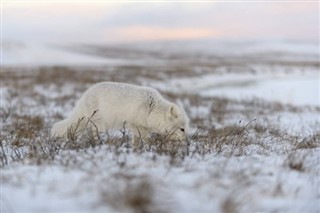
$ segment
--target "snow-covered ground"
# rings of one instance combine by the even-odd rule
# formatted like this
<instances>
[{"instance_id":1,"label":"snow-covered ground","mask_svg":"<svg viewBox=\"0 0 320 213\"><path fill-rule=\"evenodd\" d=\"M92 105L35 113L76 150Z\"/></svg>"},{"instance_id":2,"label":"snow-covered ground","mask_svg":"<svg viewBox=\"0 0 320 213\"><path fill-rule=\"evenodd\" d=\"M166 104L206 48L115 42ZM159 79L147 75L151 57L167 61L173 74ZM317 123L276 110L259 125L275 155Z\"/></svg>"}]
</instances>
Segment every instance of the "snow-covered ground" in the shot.
<instances>
[{"instance_id":1,"label":"snow-covered ground","mask_svg":"<svg viewBox=\"0 0 320 213\"><path fill-rule=\"evenodd\" d=\"M162 58L155 64L150 63L153 59L139 58L138 64L134 53L146 57L145 49L157 52L163 46L152 45L140 48L138 53L130 51L130 57L111 59L101 54L99 58L81 55L83 64L51 67L22 66L27 60L20 63L8 63L2 68L1 97L1 144L0 151L1 173L1 194L0 212L191 212L320 212L320 131L319 62L316 57L317 53L313 46L268 45L261 46L242 44L245 56L231 54L227 61L219 57L229 55L231 50L213 54L217 47L198 57L192 58L194 53L202 50L184 45L187 55L171 51L158 53ZM127 140L123 142L121 138L111 139L106 136L98 143L83 138L75 141L54 140L48 136L52 124L68 115L77 100L86 88L99 81L120 81L156 87L168 99L181 103L185 108L191 120L191 125L189 153L184 152L184 147L163 148L161 142L147 141L136 151ZM272 53L282 51L282 59L271 62ZM260 55L252 60L251 55ZM78 62L76 57L69 61Z\"/></svg>"},{"instance_id":2,"label":"snow-covered ground","mask_svg":"<svg viewBox=\"0 0 320 213\"><path fill-rule=\"evenodd\" d=\"M147 213L157 209L172 212L230 212L271 212L275 211L296 212L317 212L319 208L319 162L320 149L302 150L283 155L259 155L255 154L251 155L234 157L227 157L216 155L210 155L189 157L175 165L170 164L170 158L166 156L160 156L154 157L153 153L116 155L104 147L95 152L89 149L78 153L68 152L59 155L59 159L49 165L14 164L7 168L3 169L2 198L2 212L95 212L131 212L135 210L130 197L127 193L132 193L139 199L150 199L145 205ZM289 165L291 155L298 163L303 161L303 171L293 170ZM74 165L70 167L61 166L61 162L69 160L74 161ZM119 161L123 161L125 165L119 167ZM131 192L134 189L138 191Z\"/></svg>"},{"instance_id":3,"label":"snow-covered ground","mask_svg":"<svg viewBox=\"0 0 320 213\"><path fill-rule=\"evenodd\" d=\"M170 91L175 90L176 92L200 94L206 96L213 96L224 97L241 100L246 99L250 99L254 97L264 99L270 101L275 101L287 104L300 105L309 105L320 106L320 79L319 70L313 67L312 67L306 72L293 71L289 73L283 73L281 69L286 69L284 68L275 67L271 73L260 71L260 74L240 73L236 73L218 75L216 74L211 74L199 76L192 78L182 78L169 80L164 84L161 82L155 85L164 90ZM260 67L257 67L257 70L264 69Z\"/></svg>"}]
</instances>

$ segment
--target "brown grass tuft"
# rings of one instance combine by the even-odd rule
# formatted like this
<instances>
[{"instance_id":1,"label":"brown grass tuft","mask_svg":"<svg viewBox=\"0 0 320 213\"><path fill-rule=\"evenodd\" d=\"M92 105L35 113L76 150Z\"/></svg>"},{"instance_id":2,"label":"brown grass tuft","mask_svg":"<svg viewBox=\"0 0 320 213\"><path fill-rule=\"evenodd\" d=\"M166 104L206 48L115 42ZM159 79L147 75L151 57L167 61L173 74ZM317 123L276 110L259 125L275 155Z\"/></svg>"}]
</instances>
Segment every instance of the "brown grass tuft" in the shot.
<instances>
[{"instance_id":1,"label":"brown grass tuft","mask_svg":"<svg viewBox=\"0 0 320 213\"><path fill-rule=\"evenodd\" d=\"M285 163L290 169L295 170L301 172L305 171L304 170L304 161L306 157L306 154L302 154L298 152L293 152L288 155L288 156Z\"/></svg>"},{"instance_id":2,"label":"brown grass tuft","mask_svg":"<svg viewBox=\"0 0 320 213\"><path fill-rule=\"evenodd\" d=\"M155 189L153 185L147 177L139 177L124 175L117 175L117 179L121 180L122 184L117 186L112 186L112 188L107 187L101 188L101 202L98 204L102 205L106 204L111 207L115 210L119 212L123 212L146 213L153 212L158 213L162 213L167 212L166 207L159 204L155 198L156 194Z\"/></svg>"},{"instance_id":3,"label":"brown grass tuft","mask_svg":"<svg viewBox=\"0 0 320 213\"><path fill-rule=\"evenodd\" d=\"M315 148L320 147L320 133L317 133L302 139L301 142L300 142L296 145L296 149L311 149Z\"/></svg>"},{"instance_id":4,"label":"brown grass tuft","mask_svg":"<svg viewBox=\"0 0 320 213\"><path fill-rule=\"evenodd\" d=\"M221 207L221 212L224 213L237 213L238 211L238 203L233 199L234 198L230 196L226 198L221 204L220 209Z\"/></svg>"}]
</instances>

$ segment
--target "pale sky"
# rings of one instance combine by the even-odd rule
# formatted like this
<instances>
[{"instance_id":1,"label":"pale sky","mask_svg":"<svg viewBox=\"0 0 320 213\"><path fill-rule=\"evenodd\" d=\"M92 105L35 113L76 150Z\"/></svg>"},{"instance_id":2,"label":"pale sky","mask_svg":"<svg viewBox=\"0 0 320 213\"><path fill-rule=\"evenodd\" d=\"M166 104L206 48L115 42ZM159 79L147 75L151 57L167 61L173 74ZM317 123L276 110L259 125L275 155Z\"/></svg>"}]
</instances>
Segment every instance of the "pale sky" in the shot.
<instances>
[{"instance_id":1,"label":"pale sky","mask_svg":"<svg viewBox=\"0 0 320 213\"><path fill-rule=\"evenodd\" d=\"M2 29L3 41L17 41L37 43L113 43L170 40L207 39L256 40L294 40L319 42L319 2L284 2L280 3L270 2L245 2L180 3L130 3L82 2L76 2L31 1L2 1Z\"/></svg>"}]
</instances>

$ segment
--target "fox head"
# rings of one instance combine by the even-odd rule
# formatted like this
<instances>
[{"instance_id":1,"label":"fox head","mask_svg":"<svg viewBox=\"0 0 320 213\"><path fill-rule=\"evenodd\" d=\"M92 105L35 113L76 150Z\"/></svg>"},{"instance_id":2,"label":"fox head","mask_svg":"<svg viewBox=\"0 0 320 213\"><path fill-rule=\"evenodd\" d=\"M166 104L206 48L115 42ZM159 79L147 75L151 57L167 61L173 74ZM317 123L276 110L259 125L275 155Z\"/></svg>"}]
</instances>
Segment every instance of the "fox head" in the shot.
<instances>
[{"instance_id":1,"label":"fox head","mask_svg":"<svg viewBox=\"0 0 320 213\"><path fill-rule=\"evenodd\" d=\"M171 138L175 140L179 140L184 141L188 140L189 124L189 119L184 110L183 107L172 103L168 108L165 115L166 119L165 118L166 122L165 126L164 131L171 135L170 139Z\"/></svg>"}]
</instances>

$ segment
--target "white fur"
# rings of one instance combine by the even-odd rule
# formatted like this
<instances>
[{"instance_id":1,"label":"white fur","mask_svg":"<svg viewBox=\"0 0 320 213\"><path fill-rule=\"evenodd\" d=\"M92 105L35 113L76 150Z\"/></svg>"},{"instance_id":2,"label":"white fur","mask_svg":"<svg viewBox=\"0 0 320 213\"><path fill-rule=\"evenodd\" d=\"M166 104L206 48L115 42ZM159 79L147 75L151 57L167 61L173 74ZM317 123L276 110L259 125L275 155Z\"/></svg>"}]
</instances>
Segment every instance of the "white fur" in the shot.
<instances>
[{"instance_id":1,"label":"white fur","mask_svg":"<svg viewBox=\"0 0 320 213\"><path fill-rule=\"evenodd\" d=\"M159 133L168 131L172 133L173 137L180 140L186 140L189 127L189 120L183 108L175 104L168 101L162 97L158 91L152 88L132 85L128 84L111 82L103 82L95 85L88 89L79 100L68 118L54 124L51 131L51 135L59 137L66 137L68 129L73 125L77 124L81 118L87 118L79 123L78 131L82 131L88 125L88 117L95 124L99 132L105 132L111 129L115 129L120 130L124 126L128 129L135 135L145 137L148 133L155 132Z\"/></svg>"}]
</instances>

